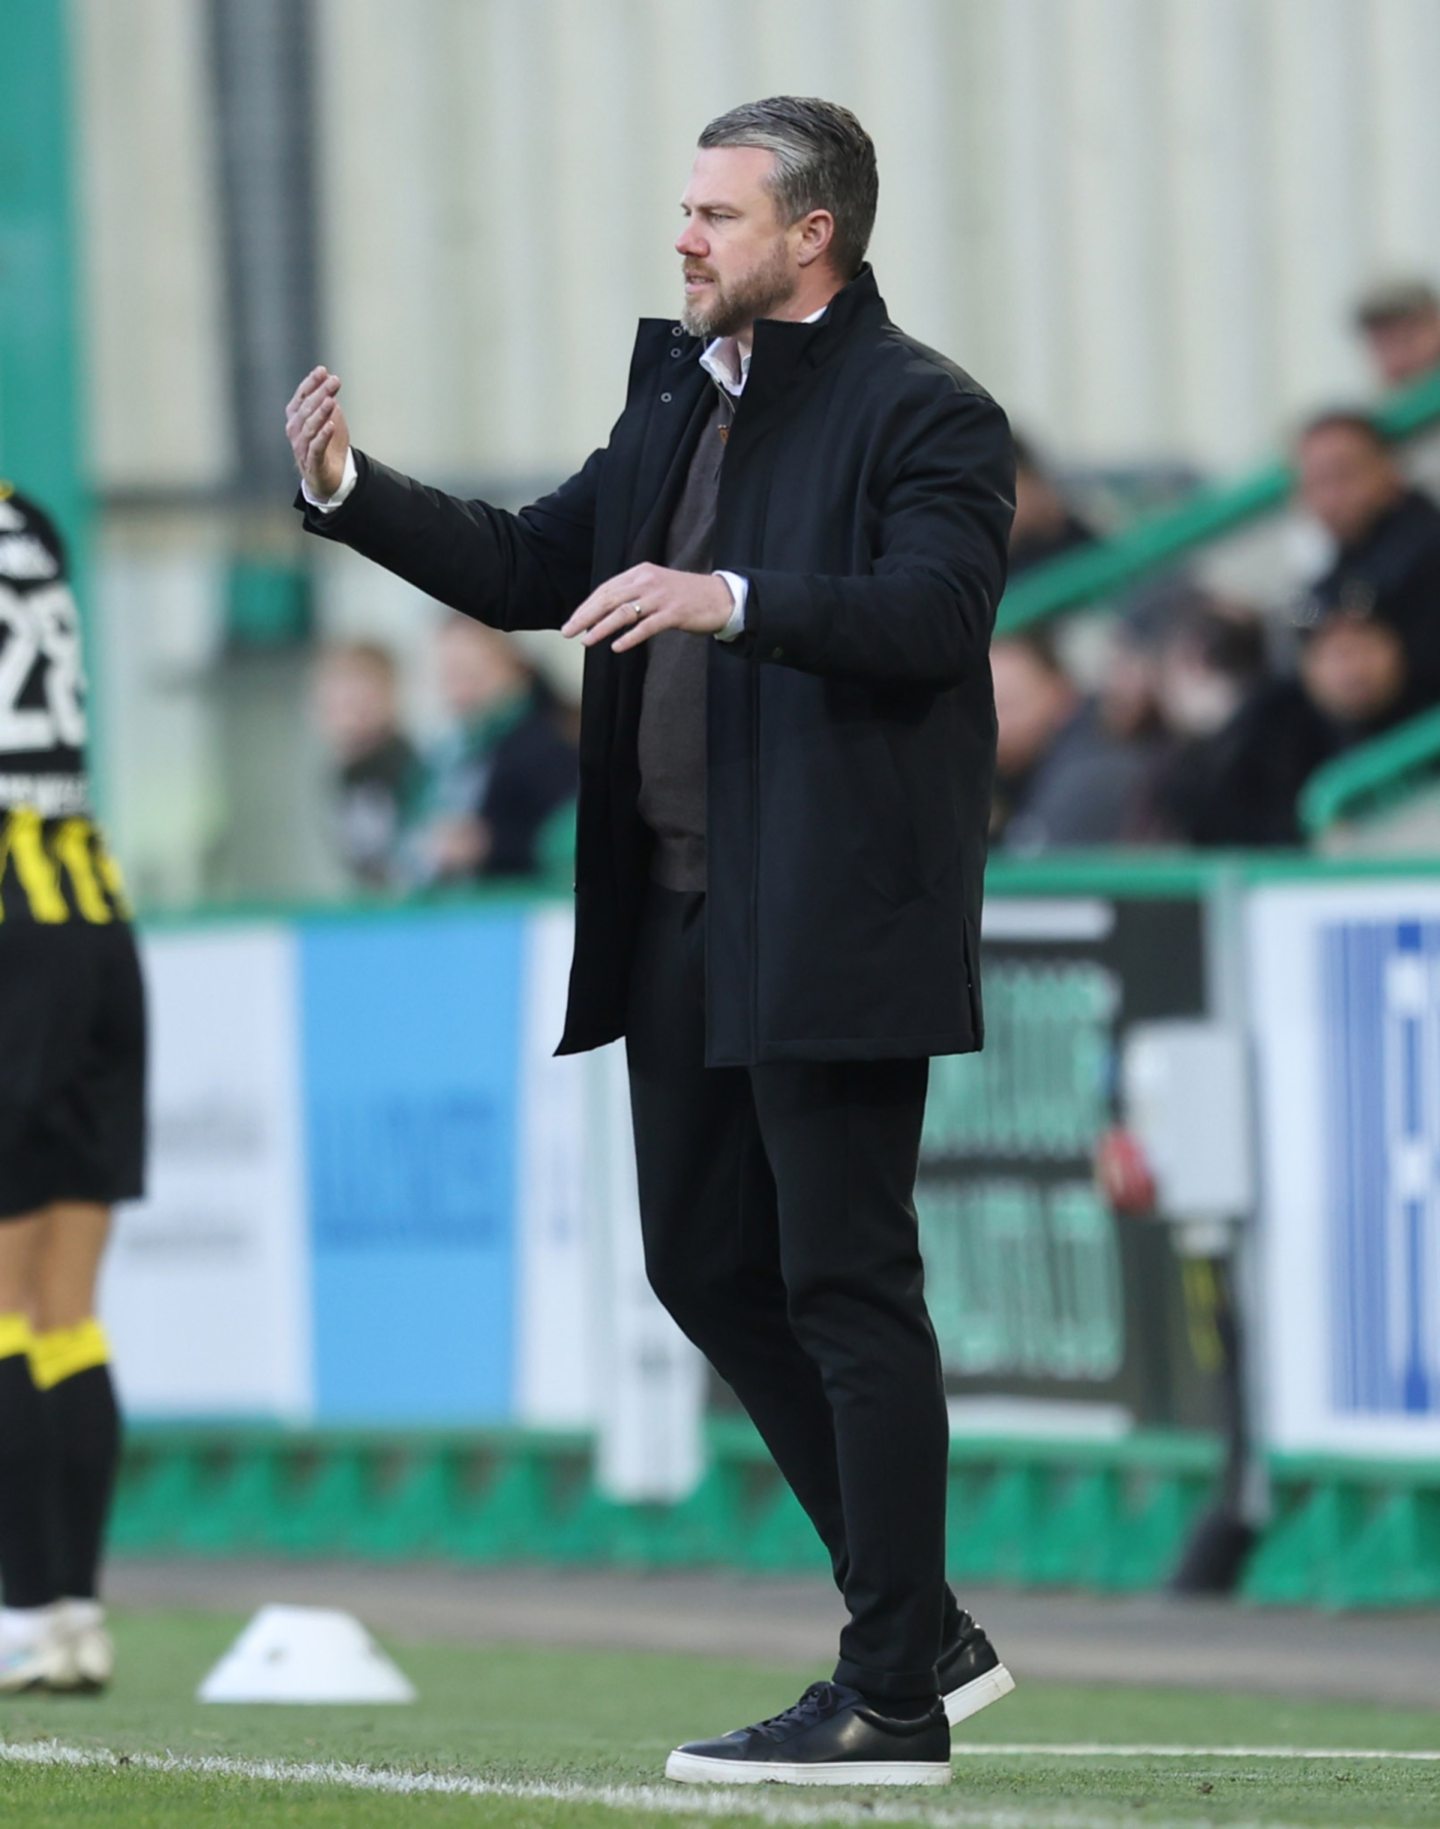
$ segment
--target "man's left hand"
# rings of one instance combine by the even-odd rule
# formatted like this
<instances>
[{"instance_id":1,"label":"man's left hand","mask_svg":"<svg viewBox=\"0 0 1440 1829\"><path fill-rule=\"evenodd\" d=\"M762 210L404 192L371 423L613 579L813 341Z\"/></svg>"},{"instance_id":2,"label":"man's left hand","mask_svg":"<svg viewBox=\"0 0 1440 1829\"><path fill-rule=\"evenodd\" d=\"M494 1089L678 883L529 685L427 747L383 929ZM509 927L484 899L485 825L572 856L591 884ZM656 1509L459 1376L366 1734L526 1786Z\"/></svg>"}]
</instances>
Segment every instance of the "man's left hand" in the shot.
<instances>
[{"instance_id":1,"label":"man's left hand","mask_svg":"<svg viewBox=\"0 0 1440 1829\"><path fill-rule=\"evenodd\" d=\"M575 611L560 630L567 637L580 636L587 648L613 636L615 652L633 648L663 629L679 629L696 634L713 635L724 629L735 608L729 586L719 575L684 572L646 563L632 568L601 585Z\"/></svg>"}]
</instances>

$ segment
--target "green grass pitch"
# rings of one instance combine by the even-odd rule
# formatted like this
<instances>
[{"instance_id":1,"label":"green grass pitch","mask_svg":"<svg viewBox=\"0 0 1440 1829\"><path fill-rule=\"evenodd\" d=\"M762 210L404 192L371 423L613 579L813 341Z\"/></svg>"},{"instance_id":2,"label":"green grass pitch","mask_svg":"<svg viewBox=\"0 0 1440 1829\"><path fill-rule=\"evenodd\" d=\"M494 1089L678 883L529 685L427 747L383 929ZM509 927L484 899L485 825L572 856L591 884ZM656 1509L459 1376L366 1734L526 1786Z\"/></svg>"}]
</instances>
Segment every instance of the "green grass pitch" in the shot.
<instances>
[{"instance_id":1,"label":"green grass pitch","mask_svg":"<svg viewBox=\"0 0 1440 1829\"><path fill-rule=\"evenodd\" d=\"M211 1616L143 1615L119 1620L120 1682L106 1698L13 1698L0 1702L0 1822L38 1829L102 1822L109 1829L190 1829L194 1825L332 1825L342 1829L461 1823L480 1829L615 1829L624 1824L670 1829L701 1825L925 1825L945 1829L1107 1829L1107 1825L1350 1825L1362 1829L1440 1825L1440 1763L1347 1758L1195 1757L1005 1752L957 1757L949 1789L923 1793L792 1790L711 1791L664 1786L664 1754L679 1740L724 1730L786 1706L815 1671L668 1656L399 1644L391 1648L421 1693L414 1706L338 1708L207 1706L193 1700L197 1683L244 1622ZM1440 1750L1440 1714L1404 1713L1361 1705L1299 1704L1256 1696L1116 1688L1085 1690L1024 1682L1017 1694L958 1731L959 1744ZM458 1777L496 1788L479 1795L381 1793L248 1769L265 1761ZM22 1754L43 1744L122 1757L86 1765L26 1764ZM184 1769L206 1759L236 1762L224 1771ZM177 1764L160 1770L146 1757L169 1754Z\"/></svg>"}]
</instances>

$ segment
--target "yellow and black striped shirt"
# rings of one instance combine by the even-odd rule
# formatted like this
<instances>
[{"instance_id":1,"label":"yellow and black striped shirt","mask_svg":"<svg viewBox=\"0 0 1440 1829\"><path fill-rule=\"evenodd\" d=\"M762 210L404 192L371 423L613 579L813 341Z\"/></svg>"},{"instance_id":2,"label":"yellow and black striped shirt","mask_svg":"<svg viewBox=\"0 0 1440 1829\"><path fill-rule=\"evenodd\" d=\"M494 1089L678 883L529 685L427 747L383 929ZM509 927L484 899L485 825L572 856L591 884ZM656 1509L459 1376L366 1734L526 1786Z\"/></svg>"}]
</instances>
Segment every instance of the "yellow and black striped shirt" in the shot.
<instances>
[{"instance_id":1,"label":"yellow and black striped shirt","mask_svg":"<svg viewBox=\"0 0 1440 1829\"><path fill-rule=\"evenodd\" d=\"M99 828L88 816L46 820L35 807L0 808L0 923L19 920L54 926L76 920L98 925L131 918L120 872Z\"/></svg>"},{"instance_id":2,"label":"yellow and black striped shirt","mask_svg":"<svg viewBox=\"0 0 1440 1829\"><path fill-rule=\"evenodd\" d=\"M98 925L129 917L117 867L91 814L86 748L86 690L78 613L70 588L64 542L50 517L11 485L0 480L0 922L22 920L52 925L78 920Z\"/></svg>"}]
</instances>

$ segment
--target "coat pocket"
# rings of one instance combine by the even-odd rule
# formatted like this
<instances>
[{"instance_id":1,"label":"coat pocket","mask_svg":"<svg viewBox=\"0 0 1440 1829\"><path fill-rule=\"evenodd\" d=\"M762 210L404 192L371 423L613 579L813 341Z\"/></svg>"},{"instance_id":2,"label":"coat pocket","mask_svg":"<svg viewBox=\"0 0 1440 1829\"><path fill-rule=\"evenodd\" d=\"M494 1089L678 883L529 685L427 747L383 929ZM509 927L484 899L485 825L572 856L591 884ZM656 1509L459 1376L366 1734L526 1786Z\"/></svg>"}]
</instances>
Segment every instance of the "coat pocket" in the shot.
<instances>
[{"instance_id":1,"label":"coat pocket","mask_svg":"<svg viewBox=\"0 0 1440 1829\"><path fill-rule=\"evenodd\" d=\"M925 888L914 805L884 732L877 729L865 744L854 796L854 816L860 829L857 834L863 874L868 884L892 902L901 903L915 899Z\"/></svg>"}]
</instances>

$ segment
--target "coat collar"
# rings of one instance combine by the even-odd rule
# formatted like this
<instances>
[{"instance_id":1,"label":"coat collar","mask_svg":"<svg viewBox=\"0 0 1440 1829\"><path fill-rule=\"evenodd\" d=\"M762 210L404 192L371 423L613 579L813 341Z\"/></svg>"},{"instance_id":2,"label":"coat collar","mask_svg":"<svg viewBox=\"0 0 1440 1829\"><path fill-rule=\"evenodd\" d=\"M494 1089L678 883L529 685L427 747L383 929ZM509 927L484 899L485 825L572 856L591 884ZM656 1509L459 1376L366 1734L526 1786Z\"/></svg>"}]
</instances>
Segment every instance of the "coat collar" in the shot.
<instances>
[{"instance_id":1,"label":"coat collar","mask_svg":"<svg viewBox=\"0 0 1440 1829\"><path fill-rule=\"evenodd\" d=\"M887 312L869 263L833 297L821 320L808 324L764 318L756 324L753 356L744 396L752 409L783 394L804 368L819 365L835 353L855 330L885 321ZM672 364L688 373L708 343L685 332L681 325L666 319L641 319L638 329L631 374L632 388L655 362L668 371Z\"/></svg>"},{"instance_id":2,"label":"coat collar","mask_svg":"<svg viewBox=\"0 0 1440 1829\"><path fill-rule=\"evenodd\" d=\"M752 413L782 396L806 368L818 367L843 347L858 329L885 321L886 311L871 268L868 264L832 299L824 317L810 324L767 319L756 322L754 352L746 390Z\"/></svg>"}]
</instances>

